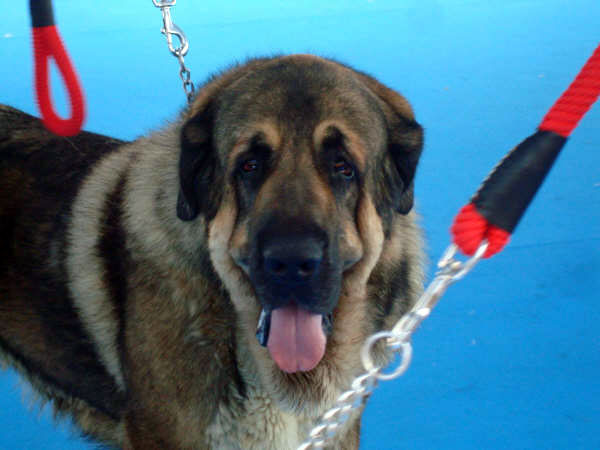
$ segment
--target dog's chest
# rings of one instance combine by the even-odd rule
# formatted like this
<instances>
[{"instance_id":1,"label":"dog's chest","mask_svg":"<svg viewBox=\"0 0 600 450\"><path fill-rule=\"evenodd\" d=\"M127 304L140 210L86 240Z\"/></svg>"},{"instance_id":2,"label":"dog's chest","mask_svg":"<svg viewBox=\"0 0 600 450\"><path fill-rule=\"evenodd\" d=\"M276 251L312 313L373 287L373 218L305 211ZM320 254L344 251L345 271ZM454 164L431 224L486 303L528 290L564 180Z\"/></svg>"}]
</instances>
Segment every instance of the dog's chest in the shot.
<instances>
[{"instance_id":1,"label":"dog's chest","mask_svg":"<svg viewBox=\"0 0 600 450\"><path fill-rule=\"evenodd\" d=\"M297 448L303 440L310 427L309 423L282 411L268 398L255 394L239 405L221 405L217 416L207 432L210 449L269 450L292 450Z\"/></svg>"}]
</instances>

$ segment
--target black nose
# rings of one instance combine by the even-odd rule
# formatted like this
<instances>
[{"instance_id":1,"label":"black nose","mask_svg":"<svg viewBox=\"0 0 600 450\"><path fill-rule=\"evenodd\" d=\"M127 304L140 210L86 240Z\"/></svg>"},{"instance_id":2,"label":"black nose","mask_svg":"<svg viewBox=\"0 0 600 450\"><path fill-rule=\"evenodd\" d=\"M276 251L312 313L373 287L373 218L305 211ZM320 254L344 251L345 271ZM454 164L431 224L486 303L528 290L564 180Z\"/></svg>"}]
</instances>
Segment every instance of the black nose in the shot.
<instances>
[{"instance_id":1,"label":"black nose","mask_svg":"<svg viewBox=\"0 0 600 450\"><path fill-rule=\"evenodd\" d=\"M263 242L262 253L263 268L268 278L273 282L286 285L291 285L305 283L314 278L319 272L323 258L324 248L323 242L319 237L294 234L289 235L269 237Z\"/></svg>"}]
</instances>

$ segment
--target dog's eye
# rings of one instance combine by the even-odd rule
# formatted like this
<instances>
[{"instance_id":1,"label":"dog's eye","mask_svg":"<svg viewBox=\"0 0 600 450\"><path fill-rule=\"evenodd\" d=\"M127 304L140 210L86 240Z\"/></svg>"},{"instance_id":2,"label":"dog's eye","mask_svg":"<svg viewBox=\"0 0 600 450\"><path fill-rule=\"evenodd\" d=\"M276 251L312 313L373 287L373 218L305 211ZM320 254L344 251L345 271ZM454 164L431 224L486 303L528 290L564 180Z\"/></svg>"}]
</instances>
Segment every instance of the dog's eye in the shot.
<instances>
[{"instance_id":1,"label":"dog's eye","mask_svg":"<svg viewBox=\"0 0 600 450\"><path fill-rule=\"evenodd\" d=\"M335 172L340 174L344 178L348 180L353 179L355 175L355 171L353 166L346 161L342 159L338 159L334 164L334 168Z\"/></svg>"},{"instance_id":2,"label":"dog's eye","mask_svg":"<svg viewBox=\"0 0 600 450\"><path fill-rule=\"evenodd\" d=\"M244 173L250 173L255 171L259 168L259 164L257 160L255 159L251 159L244 161L241 166L241 168Z\"/></svg>"}]
</instances>

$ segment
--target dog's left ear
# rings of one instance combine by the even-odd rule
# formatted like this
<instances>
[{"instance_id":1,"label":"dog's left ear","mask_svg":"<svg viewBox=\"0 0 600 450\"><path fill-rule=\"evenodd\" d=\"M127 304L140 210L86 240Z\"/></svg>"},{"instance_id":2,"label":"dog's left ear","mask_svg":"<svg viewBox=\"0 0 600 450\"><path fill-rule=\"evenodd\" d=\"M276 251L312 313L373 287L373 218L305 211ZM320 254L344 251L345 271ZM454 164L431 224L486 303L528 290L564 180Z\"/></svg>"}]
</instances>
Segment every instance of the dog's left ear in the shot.
<instances>
[{"instance_id":1,"label":"dog's left ear","mask_svg":"<svg viewBox=\"0 0 600 450\"><path fill-rule=\"evenodd\" d=\"M399 213L406 214L412 209L414 201L414 177L423 146L423 129L416 121L411 107L405 98L393 90L385 86L370 76L359 73L359 77L376 96L381 100L380 104L386 119L388 131L388 157L382 163L382 170L384 174L384 186L380 186L382 196L386 197Z\"/></svg>"}]
</instances>

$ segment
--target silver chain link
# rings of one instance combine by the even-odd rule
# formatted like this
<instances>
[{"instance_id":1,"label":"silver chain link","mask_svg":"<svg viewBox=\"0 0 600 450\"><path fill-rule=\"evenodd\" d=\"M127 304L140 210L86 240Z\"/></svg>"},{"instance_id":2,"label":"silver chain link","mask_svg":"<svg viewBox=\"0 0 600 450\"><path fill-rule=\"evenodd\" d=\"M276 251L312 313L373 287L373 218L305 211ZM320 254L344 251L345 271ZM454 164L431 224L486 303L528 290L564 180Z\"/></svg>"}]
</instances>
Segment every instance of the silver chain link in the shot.
<instances>
[{"instance_id":1,"label":"silver chain link","mask_svg":"<svg viewBox=\"0 0 600 450\"><path fill-rule=\"evenodd\" d=\"M154 5L161 9L163 21L163 27L161 31L166 38L169 51L178 59L180 66L179 74L183 84L183 88L188 102L192 101L195 90L193 82L191 80L191 74L184 61L184 56L188 53L189 47L189 42L183 31L173 22L170 8L176 5L176 0L152 0ZM176 37L179 41L179 46L175 48L172 37Z\"/></svg>"},{"instance_id":2,"label":"silver chain link","mask_svg":"<svg viewBox=\"0 0 600 450\"><path fill-rule=\"evenodd\" d=\"M459 280L469 273L482 258L488 248L488 242L484 240L474 255L469 259L463 262L455 259L458 248L454 244L450 245L438 262L438 272L433 280L409 312L404 315L390 331L383 331L370 336L361 349L361 359L366 372L354 379L350 389L341 394L338 398L334 406L323 415L319 424L310 431L308 439L299 446L297 450L321 449L330 443L340 428L348 419L353 411L361 406L364 399L370 395L379 381L391 380L403 375L410 365L412 354L411 336L425 318L429 316L432 310L450 285ZM374 346L381 340L385 340L386 347L400 358L400 363L392 372L383 372L384 367L376 365L371 357Z\"/></svg>"}]
</instances>

